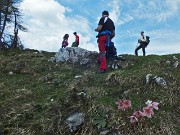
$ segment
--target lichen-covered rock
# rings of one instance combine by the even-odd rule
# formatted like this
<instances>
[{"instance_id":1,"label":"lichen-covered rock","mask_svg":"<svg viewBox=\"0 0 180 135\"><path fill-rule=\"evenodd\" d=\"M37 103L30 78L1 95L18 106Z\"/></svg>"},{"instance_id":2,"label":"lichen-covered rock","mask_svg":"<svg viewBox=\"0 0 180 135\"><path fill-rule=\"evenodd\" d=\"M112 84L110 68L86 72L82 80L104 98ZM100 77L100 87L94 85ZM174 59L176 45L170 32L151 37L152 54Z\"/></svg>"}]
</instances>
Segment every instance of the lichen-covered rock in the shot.
<instances>
[{"instance_id":1,"label":"lichen-covered rock","mask_svg":"<svg viewBox=\"0 0 180 135\"><path fill-rule=\"evenodd\" d=\"M146 85L151 84L149 83L154 82L159 85L165 88L167 88L167 83L164 78L152 75L153 74L147 74L146 77Z\"/></svg>"},{"instance_id":2,"label":"lichen-covered rock","mask_svg":"<svg viewBox=\"0 0 180 135\"><path fill-rule=\"evenodd\" d=\"M156 83L161 86L165 88L167 88L167 84L165 80L161 77L159 77L155 76L154 78Z\"/></svg>"},{"instance_id":3,"label":"lichen-covered rock","mask_svg":"<svg viewBox=\"0 0 180 135\"><path fill-rule=\"evenodd\" d=\"M68 118L67 118L66 122L68 125L71 131L71 132L75 132L76 131L83 125L84 121L84 114L82 113L76 113L74 114Z\"/></svg>"},{"instance_id":4,"label":"lichen-covered rock","mask_svg":"<svg viewBox=\"0 0 180 135\"><path fill-rule=\"evenodd\" d=\"M78 64L83 65L90 63L95 59L93 58L97 58L98 52L92 51L88 51L88 50L77 47L65 47L67 48L62 48L59 50L60 51L56 53L55 57L55 61L58 62L66 62L74 64Z\"/></svg>"},{"instance_id":5,"label":"lichen-covered rock","mask_svg":"<svg viewBox=\"0 0 180 135\"><path fill-rule=\"evenodd\" d=\"M179 63L180 62L176 61L173 66L175 67L173 68L177 68L179 64Z\"/></svg>"},{"instance_id":6,"label":"lichen-covered rock","mask_svg":"<svg viewBox=\"0 0 180 135\"><path fill-rule=\"evenodd\" d=\"M147 74L146 77L146 84L149 84L152 79L152 74Z\"/></svg>"},{"instance_id":7,"label":"lichen-covered rock","mask_svg":"<svg viewBox=\"0 0 180 135\"><path fill-rule=\"evenodd\" d=\"M179 59L175 56L173 56L174 61L175 60L177 60Z\"/></svg>"}]
</instances>

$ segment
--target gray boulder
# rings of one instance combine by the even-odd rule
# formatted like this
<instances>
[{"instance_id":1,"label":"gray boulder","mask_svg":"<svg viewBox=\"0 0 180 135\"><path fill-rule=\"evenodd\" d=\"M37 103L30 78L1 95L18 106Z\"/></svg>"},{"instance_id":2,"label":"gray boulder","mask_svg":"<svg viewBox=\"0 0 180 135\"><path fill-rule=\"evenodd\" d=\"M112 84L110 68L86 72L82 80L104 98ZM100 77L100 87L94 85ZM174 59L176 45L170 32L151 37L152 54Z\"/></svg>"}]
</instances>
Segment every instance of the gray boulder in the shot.
<instances>
[{"instance_id":1,"label":"gray boulder","mask_svg":"<svg viewBox=\"0 0 180 135\"><path fill-rule=\"evenodd\" d=\"M55 61L58 62L66 62L74 64L77 64L84 65L92 62L94 58L97 58L98 52L93 51L89 51L85 49L78 47L65 47L67 48L62 48L56 53L55 57Z\"/></svg>"},{"instance_id":2,"label":"gray boulder","mask_svg":"<svg viewBox=\"0 0 180 135\"><path fill-rule=\"evenodd\" d=\"M156 83L161 86L165 88L167 88L167 84L165 80L161 77L159 77L155 76L154 78Z\"/></svg>"},{"instance_id":3,"label":"gray boulder","mask_svg":"<svg viewBox=\"0 0 180 135\"><path fill-rule=\"evenodd\" d=\"M67 118L66 122L68 125L71 131L71 132L75 132L76 131L83 125L84 121L84 114L82 113L76 113L72 115L68 118Z\"/></svg>"},{"instance_id":4,"label":"gray boulder","mask_svg":"<svg viewBox=\"0 0 180 135\"><path fill-rule=\"evenodd\" d=\"M153 74L147 74L146 77L146 85L151 84L149 83L154 82L159 85L165 88L167 88L167 83L164 78L152 75Z\"/></svg>"}]
</instances>

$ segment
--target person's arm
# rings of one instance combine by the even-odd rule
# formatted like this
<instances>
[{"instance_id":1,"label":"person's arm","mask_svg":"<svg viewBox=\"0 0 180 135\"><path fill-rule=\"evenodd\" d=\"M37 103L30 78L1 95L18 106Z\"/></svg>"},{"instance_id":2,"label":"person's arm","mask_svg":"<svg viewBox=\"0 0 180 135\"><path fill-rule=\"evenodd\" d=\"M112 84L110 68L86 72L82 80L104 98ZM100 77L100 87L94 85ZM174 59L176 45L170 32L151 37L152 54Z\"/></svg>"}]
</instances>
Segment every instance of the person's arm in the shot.
<instances>
[{"instance_id":1,"label":"person's arm","mask_svg":"<svg viewBox=\"0 0 180 135\"><path fill-rule=\"evenodd\" d=\"M114 38L115 36L115 29L114 31L113 29L112 36L111 38Z\"/></svg>"},{"instance_id":2,"label":"person's arm","mask_svg":"<svg viewBox=\"0 0 180 135\"><path fill-rule=\"evenodd\" d=\"M103 17L99 20L98 27L94 30L97 32L101 31L102 28L104 23L104 18Z\"/></svg>"},{"instance_id":3,"label":"person's arm","mask_svg":"<svg viewBox=\"0 0 180 135\"><path fill-rule=\"evenodd\" d=\"M101 30L103 26L104 25L98 25L98 27L94 30L97 32L101 31Z\"/></svg>"}]
</instances>

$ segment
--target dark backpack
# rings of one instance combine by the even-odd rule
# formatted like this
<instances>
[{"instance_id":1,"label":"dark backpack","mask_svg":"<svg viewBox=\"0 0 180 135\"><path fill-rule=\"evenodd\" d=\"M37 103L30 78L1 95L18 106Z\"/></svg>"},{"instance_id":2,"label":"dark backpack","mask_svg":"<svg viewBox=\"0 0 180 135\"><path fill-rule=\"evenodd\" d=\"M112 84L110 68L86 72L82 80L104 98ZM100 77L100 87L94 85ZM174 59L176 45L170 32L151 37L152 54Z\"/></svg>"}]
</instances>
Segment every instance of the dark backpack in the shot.
<instances>
[{"instance_id":1,"label":"dark backpack","mask_svg":"<svg viewBox=\"0 0 180 135\"><path fill-rule=\"evenodd\" d=\"M148 36L146 36L147 46L150 42L150 37Z\"/></svg>"},{"instance_id":2,"label":"dark backpack","mask_svg":"<svg viewBox=\"0 0 180 135\"><path fill-rule=\"evenodd\" d=\"M109 46L106 46L106 58L109 59L115 59L117 56L117 50L114 45L114 42L110 42Z\"/></svg>"}]
</instances>

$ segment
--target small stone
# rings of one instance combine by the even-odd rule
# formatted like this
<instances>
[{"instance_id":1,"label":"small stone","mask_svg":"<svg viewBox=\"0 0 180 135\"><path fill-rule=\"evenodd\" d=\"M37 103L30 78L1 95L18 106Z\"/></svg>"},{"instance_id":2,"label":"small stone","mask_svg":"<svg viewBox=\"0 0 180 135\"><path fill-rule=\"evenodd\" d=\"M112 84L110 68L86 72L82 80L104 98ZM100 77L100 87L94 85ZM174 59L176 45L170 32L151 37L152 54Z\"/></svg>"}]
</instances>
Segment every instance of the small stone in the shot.
<instances>
[{"instance_id":1,"label":"small stone","mask_svg":"<svg viewBox=\"0 0 180 135\"><path fill-rule=\"evenodd\" d=\"M171 62L169 61L164 62L168 65L170 65Z\"/></svg>"},{"instance_id":2,"label":"small stone","mask_svg":"<svg viewBox=\"0 0 180 135\"><path fill-rule=\"evenodd\" d=\"M109 130L105 128L100 128L102 129L98 129L100 130L100 134L102 135L106 135L109 131Z\"/></svg>"},{"instance_id":3,"label":"small stone","mask_svg":"<svg viewBox=\"0 0 180 135\"><path fill-rule=\"evenodd\" d=\"M82 75L77 75L73 78L77 79L78 78L82 78Z\"/></svg>"},{"instance_id":4,"label":"small stone","mask_svg":"<svg viewBox=\"0 0 180 135\"><path fill-rule=\"evenodd\" d=\"M40 50L39 49L39 53L42 53L44 51Z\"/></svg>"},{"instance_id":5,"label":"small stone","mask_svg":"<svg viewBox=\"0 0 180 135\"><path fill-rule=\"evenodd\" d=\"M114 69L115 67L114 63L113 65L112 63L111 68Z\"/></svg>"},{"instance_id":6,"label":"small stone","mask_svg":"<svg viewBox=\"0 0 180 135\"><path fill-rule=\"evenodd\" d=\"M146 77L146 84L149 84L152 78L152 74L147 74Z\"/></svg>"},{"instance_id":7,"label":"small stone","mask_svg":"<svg viewBox=\"0 0 180 135\"><path fill-rule=\"evenodd\" d=\"M118 69L118 65L116 63L115 68L116 69Z\"/></svg>"},{"instance_id":8,"label":"small stone","mask_svg":"<svg viewBox=\"0 0 180 135\"><path fill-rule=\"evenodd\" d=\"M180 62L176 61L173 66L175 67L173 68L177 68L179 64L179 63Z\"/></svg>"},{"instance_id":9,"label":"small stone","mask_svg":"<svg viewBox=\"0 0 180 135\"><path fill-rule=\"evenodd\" d=\"M86 93L85 92L81 92L76 95L80 96L81 95L86 96Z\"/></svg>"},{"instance_id":10,"label":"small stone","mask_svg":"<svg viewBox=\"0 0 180 135\"><path fill-rule=\"evenodd\" d=\"M7 74L11 75L15 74L11 71Z\"/></svg>"},{"instance_id":11,"label":"small stone","mask_svg":"<svg viewBox=\"0 0 180 135\"><path fill-rule=\"evenodd\" d=\"M55 62L56 61L55 57L52 57L47 61L51 62Z\"/></svg>"}]
</instances>

